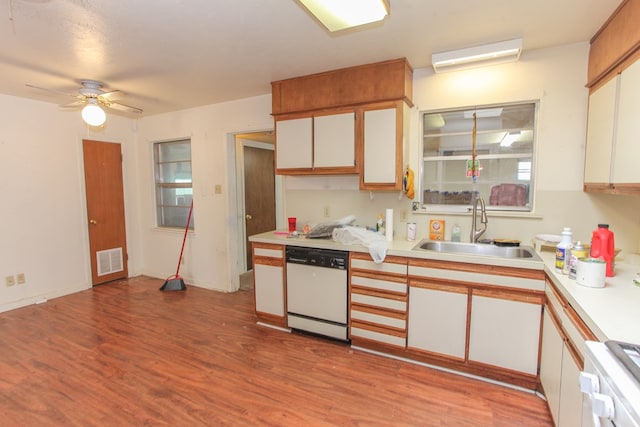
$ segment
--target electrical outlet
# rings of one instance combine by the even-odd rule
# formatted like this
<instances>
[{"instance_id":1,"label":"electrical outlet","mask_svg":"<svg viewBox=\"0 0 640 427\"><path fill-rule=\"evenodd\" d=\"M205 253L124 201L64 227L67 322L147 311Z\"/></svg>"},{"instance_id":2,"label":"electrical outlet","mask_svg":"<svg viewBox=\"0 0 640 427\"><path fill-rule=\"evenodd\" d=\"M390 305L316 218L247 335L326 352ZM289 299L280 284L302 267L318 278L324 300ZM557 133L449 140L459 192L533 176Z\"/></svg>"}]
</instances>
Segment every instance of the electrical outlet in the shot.
<instances>
[{"instance_id":1,"label":"electrical outlet","mask_svg":"<svg viewBox=\"0 0 640 427\"><path fill-rule=\"evenodd\" d=\"M402 210L401 213L401 221L406 221L408 216L408 214L406 210Z\"/></svg>"},{"instance_id":2,"label":"electrical outlet","mask_svg":"<svg viewBox=\"0 0 640 427\"><path fill-rule=\"evenodd\" d=\"M327 218L330 216L330 210L329 206L325 206L324 209L324 217Z\"/></svg>"},{"instance_id":3,"label":"electrical outlet","mask_svg":"<svg viewBox=\"0 0 640 427\"><path fill-rule=\"evenodd\" d=\"M26 277L24 273L18 273L16 276L17 282L18 284L22 284L26 283Z\"/></svg>"},{"instance_id":4,"label":"electrical outlet","mask_svg":"<svg viewBox=\"0 0 640 427\"><path fill-rule=\"evenodd\" d=\"M6 286L11 286L15 285L15 278L12 274L12 276L6 276Z\"/></svg>"}]
</instances>

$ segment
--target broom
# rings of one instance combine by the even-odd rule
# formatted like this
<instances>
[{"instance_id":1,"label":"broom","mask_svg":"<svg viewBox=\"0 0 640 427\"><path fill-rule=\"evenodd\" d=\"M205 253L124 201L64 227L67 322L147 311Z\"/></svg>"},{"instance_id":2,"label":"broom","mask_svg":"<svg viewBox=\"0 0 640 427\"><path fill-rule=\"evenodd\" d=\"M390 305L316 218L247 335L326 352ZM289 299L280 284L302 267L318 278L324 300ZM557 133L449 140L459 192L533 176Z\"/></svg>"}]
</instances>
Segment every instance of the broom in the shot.
<instances>
[{"instance_id":1,"label":"broom","mask_svg":"<svg viewBox=\"0 0 640 427\"><path fill-rule=\"evenodd\" d=\"M177 268L175 275L168 277L165 281L163 285L159 288L161 291L165 291L186 290L186 286L183 279L179 274L179 271L182 259L183 252L187 236L192 213L193 207L193 201L192 199L186 224L185 231L184 235Z\"/></svg>"}]
</instances>

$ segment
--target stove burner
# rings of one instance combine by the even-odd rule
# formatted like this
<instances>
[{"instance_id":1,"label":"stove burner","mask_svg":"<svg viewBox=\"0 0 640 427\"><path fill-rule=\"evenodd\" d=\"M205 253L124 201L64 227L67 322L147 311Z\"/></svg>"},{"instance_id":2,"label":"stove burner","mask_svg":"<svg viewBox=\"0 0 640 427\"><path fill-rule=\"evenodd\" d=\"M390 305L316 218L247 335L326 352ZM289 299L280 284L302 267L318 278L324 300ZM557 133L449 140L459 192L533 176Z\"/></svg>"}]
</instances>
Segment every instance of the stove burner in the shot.
<instances>
[{"instance_id":1,"label":"stove burner","mask_svg":"<svg viewBox=\"0 0 640 427\"><path fill-rule=\"evenodd\" d=\"M628 370L638 383L640 383L640 345L631 344L617 341L606 341L605 344L609 349L623 365Z\"/></svg>"}]
</instances>

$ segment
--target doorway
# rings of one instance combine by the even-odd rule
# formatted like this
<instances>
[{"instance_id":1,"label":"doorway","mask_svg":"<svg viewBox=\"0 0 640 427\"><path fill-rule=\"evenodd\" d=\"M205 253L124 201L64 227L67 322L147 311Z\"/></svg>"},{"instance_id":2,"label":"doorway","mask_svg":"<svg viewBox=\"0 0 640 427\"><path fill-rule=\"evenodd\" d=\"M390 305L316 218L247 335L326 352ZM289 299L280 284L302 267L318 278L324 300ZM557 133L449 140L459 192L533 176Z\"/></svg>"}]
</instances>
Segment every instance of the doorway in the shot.
<instances>
[{"instance_id":1,"label":"doorway","mask_svg":"<svg viewBox=\"0 0 640 427\"><path fill-rule=\"evenodd\" d=\"M121 145L117 143L112 143L88 140L83 140L83 146L85 185L92 281L93 286L100 284L128 277L128 258L126 244L126 235L124 201Z\"/></svg>"},{"instance_id":2,"label":"doorway","mask_svg":"<svg viewBox=\"0 0 640 427\"><path fill-rule=\"evenodd\" d=\"M238 195L243 200L240 204L243 217L244 239L244 271L252 270L252 258L251 245L247 237L257 234L276 229L276 203L276 179L274 165L274 148L272 131L236 134L236 141L238 157L237 162L237 178L240 182Z\"/></svg>"}]
</instances>

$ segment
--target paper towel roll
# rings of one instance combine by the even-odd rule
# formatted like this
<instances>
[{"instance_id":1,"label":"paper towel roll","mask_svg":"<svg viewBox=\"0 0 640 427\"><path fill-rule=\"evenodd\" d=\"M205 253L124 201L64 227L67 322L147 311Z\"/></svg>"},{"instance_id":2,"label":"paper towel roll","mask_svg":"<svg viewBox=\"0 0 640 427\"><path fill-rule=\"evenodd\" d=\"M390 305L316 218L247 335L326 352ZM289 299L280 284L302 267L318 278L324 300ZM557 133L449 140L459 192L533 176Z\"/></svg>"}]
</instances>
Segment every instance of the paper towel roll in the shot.
<instances>
[{"instance_id":1,"label":"paper towel roll","mask_svg":"<svg viewBox=\"0 0 640 427\"><path fill-rule=\"evenodd\" d=\"M388 241L392 241L393 239L393 209L386 209L386 214L385 225L386 227L385 232L386 240Z\"/></svg>"}]
</instances>

